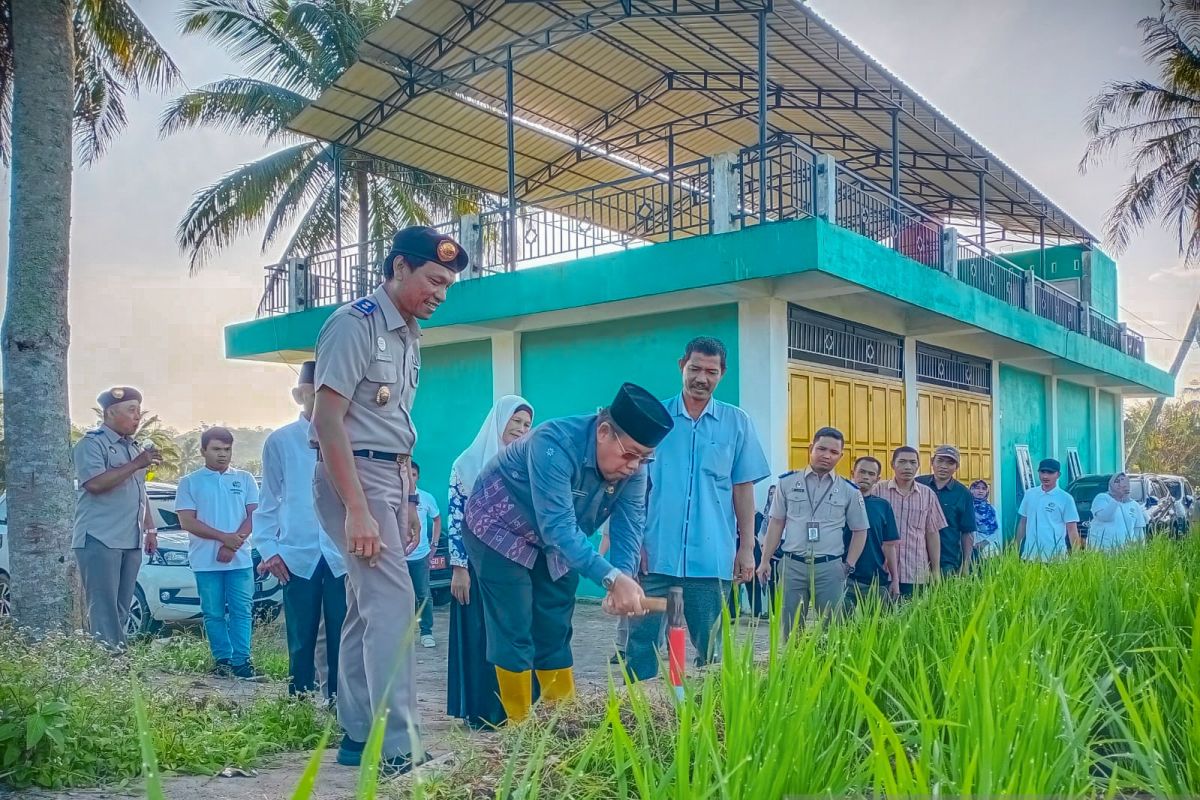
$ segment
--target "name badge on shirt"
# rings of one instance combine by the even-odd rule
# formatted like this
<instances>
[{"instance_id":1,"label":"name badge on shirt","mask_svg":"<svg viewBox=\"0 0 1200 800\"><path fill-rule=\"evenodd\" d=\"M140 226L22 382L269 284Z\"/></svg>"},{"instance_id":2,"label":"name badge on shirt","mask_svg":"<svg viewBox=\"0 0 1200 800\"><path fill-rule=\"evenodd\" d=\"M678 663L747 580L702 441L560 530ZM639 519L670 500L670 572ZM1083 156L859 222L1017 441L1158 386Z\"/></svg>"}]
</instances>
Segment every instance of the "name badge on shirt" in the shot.
<instances>
[{"instance_id":1,"label":"name badge on shirt","mask_svg":"<svg viewBox=\"0 0 1200 800\"><path fill-rule=\"evenodd\" d=\"M819 542L820 538L820 529L819 525L813 524L809 524L807 527L807 541L811 543Z\"/></svg>"}]
</instances>

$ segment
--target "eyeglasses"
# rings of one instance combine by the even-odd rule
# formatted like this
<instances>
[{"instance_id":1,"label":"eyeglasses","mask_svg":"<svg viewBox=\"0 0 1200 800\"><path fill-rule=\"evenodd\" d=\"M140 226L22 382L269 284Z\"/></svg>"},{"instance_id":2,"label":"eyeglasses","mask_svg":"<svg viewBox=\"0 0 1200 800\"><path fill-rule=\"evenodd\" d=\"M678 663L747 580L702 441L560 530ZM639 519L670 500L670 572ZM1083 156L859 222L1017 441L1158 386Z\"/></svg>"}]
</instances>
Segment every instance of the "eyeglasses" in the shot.
<instances>
[{"instance_id":1,"label":"eyeglasses","mask_svg":"<svg viewBox=\"0 0 1200 800\"><path fill-rule=\"evenodd\" d=\"M617 443L621 450L625 460L638 465L648 465L654 462L655 459L653 455L647 456L642 456L639 454L631 452L624 446L619 435L613 432L612 437Z\"/></svg>"}]
</instances>

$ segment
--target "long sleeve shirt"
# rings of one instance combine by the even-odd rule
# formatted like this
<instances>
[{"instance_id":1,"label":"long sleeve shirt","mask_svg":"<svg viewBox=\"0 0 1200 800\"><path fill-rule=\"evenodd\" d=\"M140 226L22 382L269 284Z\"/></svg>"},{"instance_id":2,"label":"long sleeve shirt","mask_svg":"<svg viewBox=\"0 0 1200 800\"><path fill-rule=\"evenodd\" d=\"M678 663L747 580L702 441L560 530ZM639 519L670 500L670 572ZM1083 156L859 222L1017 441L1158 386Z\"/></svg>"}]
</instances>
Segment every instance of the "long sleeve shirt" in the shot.
<instances>
[{"instance_id":1,"label":"long sleeve shirt","mask_svg":"<svg viewBox=\"0 0 1200 800\"><path fill-rule=\"evenodd\" d=\"M448 501L448 510L446 530L450 566L467 568L468 559L462 537L462 530L467 500L467 491L463 486L457 470L452 470L450 482Z\"/></svg>"},{"instance_id":2,"label":"long sleeve shirt","mask_svg":"<svg viewBox=\"0 0 1200 800\"><path fill-rule=\"evenodd\" d=\"M334 576L345 575L346 569L342 555L319 523L315 511L312 488L312 482L316 464L316 452L309 444L309 421L301 418L273 432L264 443L262 482L260 503L255 512L251 541L264 561L276 555L280 556L291 573L303 579L311 578L321 559L325 559Z\"/></svg>"},{"instance_id":3,"label":"long sleeve shirt","mask_svg":"<svg viewBox=\"0 0 1200 800\"><path fill-rule=\"evenodd\" d=\"M536 557L535 547L546 551L554 577L557 561L600 584L614 567L631 577L638 567L646 519L647 478L644 467L627 480L607 481L600 472L596 460L596 415L560 418L540 425L528 435L508 446L483 470L468 500L466 518L473 536L519 564ZM609 520L610 546L608 561L597 553L588 538ZM486 530L478 528L475 521L488 526Z\"/></svg>"}]
</instances>

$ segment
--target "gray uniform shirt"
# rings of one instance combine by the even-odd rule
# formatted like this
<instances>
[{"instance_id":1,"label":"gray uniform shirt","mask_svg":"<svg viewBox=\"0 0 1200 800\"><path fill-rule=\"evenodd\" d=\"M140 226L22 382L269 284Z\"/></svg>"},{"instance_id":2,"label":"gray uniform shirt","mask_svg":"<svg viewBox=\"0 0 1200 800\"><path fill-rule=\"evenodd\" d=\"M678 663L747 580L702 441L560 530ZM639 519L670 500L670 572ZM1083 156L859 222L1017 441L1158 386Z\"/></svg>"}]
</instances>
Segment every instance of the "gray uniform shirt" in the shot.
<instances>
[{"instance_id":1,"label":"gray uniform shirt","mask_svg":"<svg viewBox=\"0 0 1200 800\"><path fill-rule=\"evenodd\" d=\"M802 471L789 473L781 478L773 498L770 513L771 519L785 519L782 549L786 552L815 556L842 556L845 551L843 529L848 528L853 531L866 531L869 527L864 501L858 488L834 473L818 476L810 467ZM809 541L808 530L811 524L818 530L817 541Z\"/></svg>"},{"instance_id":2,"label":"gray uniform shirt","mask_svg":"<svg viewBox=\"0 0 1200 800\"><path fill-rule=\"evenodd\" d=\"M106 425L85 434L74 447L72 453L78 488L72 548L83 548L89 535L108 547L116 549L140 548L141 544L142 525L148 501L145 489L145 470L140 470L107 492L94 494L82 488L85 483L109 470L129 463L142 451L142 447L132 439L120 436Z\"/></svg>"},{"instance_id":3,"label":"gray uniform shirt","mask_svg":"<svg viewBox=\"0 0 1200 800\"><path fill-rule=\"evenodd\" d=\"M327 386L350 401L344 424L353 449L369 449L392 453L411 454L417 441L411 415L420 369L419 328L415 322L409 325L381 286L373 294L337 309L322 327L316 345L315 385L317 389ZM315 444L317 439L312 431L309 439Z\"/></svg>"}]
</instances>

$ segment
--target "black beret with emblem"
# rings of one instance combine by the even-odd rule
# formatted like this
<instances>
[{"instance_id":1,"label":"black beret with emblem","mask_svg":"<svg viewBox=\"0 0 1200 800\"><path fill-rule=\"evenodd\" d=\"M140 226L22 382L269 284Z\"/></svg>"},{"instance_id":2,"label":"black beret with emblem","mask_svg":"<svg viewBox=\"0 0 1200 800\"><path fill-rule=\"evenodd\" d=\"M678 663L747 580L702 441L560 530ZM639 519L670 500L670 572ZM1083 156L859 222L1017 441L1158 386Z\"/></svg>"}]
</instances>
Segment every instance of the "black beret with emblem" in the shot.
<instances>
[{"instance_id":1,"label":"black beret with emblem","mask_svg":"<svg viewBox=\"0 0 1200 800\"><path fill-rule=\"evenodd\" d=\"M106 410L110 407L118 403L129 401L137 401L140 403L143 399L142 395L137 389L130 387L114 387L104 392L98 396L97 402L102 409Z\"/></svg>"},{"instance_id":2,"label":"black beret with emblem","mask_svg":"<svg viewBox=\"0 0 1200 800\"><path fill-rule=\"evenodd\" d=\"M315 378L315 371L316 361L309 360L302 363L299 373L297 385L309 385L314 384Z\"/></svg>"},{"instance_id":3,"label":"black beret with emblem","mask_svg":"<svg viewBox=\"0 0 1200 800\"><path fill-rule=\"evenodd\" d=\"M451 236L441 233L432 227L420 226L410 226L397 232L394 237L389 260L401 255L418 262L412 266L418 266L424 262L433 262L459 273L468 266L469 259L465 251Z\"/></svg>"},{"instance_id":4,"label":"black beret with emblem","mask_svg":"<svg viewBox=\"0 0 1200 800\"><path fill-rule=\"evenodd\" d=\"M625 383L620 388L609 409L614 423L633 440L645 447L655 447L663 440L673 427L673 419L661 402L645 389L632 383Z\"/></svg>"}]
</instances>

